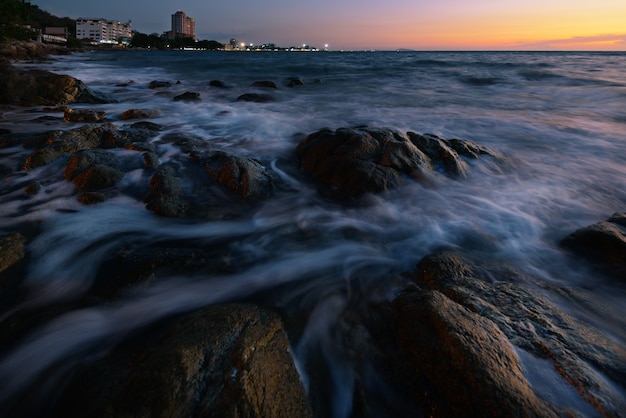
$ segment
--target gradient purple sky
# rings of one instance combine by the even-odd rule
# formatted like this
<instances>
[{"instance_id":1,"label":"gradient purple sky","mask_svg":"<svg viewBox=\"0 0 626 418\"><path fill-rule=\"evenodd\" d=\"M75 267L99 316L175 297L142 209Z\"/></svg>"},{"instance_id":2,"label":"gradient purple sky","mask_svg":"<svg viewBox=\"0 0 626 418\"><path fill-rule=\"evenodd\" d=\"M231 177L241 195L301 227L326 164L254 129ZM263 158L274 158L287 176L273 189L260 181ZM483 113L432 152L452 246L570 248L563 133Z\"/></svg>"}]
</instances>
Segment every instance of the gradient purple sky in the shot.
<instances>
[{"instance_id":1,"label":"gradient purple sky","mask_svg":"<svg viewBox=\"0 0 626 418\"><path fill-rule=\"evenodd\" d=\"M106 18L110 20L131 21L133 29L145 33L161 33L170 29L170 15L181 9L196 21L197 38L227 42L231 37L247 43L273 42L281 46L307 44L320 47L328 43L331 49L389 49L406 48L422 50L603 50L626 51L626 0L428 0L318 0L314 2L299 2L291 0L266 0L262 2L247 0L210 1L202 0L182 0L175 2L159 0L116 0L96 1L74 0L31 0L31 3L57 16Z\"/></svg>"}]
</instances>

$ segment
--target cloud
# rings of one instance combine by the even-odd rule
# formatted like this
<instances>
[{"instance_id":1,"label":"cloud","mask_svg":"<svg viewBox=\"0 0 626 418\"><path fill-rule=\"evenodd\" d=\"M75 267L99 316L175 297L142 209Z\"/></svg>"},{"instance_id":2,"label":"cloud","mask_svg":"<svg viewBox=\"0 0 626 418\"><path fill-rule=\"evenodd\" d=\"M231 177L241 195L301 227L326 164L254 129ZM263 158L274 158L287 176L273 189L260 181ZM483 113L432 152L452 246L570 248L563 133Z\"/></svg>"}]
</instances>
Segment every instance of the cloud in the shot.
<instances>
[{"instance_id":1,"label":"cloud","mask_svg":"<svg viewBox=\"0 0 626 418\"><path fill-rule=\"evenodd\" d=\"M610 51L626 51L626 34L610 34L606 35L586 36L578 36L570 38L547 40L531 43L521 43L516 45L516 48L523 49L565 50L587 50Z\"/></svg>"}]
</instances>

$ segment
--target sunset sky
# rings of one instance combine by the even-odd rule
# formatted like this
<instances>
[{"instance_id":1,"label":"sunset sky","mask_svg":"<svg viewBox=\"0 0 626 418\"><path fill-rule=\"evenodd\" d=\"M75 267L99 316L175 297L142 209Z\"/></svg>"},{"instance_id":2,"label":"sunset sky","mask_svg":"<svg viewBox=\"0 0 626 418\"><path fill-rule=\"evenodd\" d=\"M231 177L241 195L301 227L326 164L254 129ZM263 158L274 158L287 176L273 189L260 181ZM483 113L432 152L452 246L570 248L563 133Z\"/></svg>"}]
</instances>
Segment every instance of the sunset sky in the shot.
<instances>
[{"instance_id":1,"label":"sunset sky","mask_svg":"<svg viewBox=\"0 0 626 418\"><path fill-rule=\"evenodd\" d=\"M393 49L402 48L427 50L626 50L626 0L458 0L318 0L314 2L301 2L290 0L266 0L262 2L247 0L210 1L204 0L180 0L175 2L160 0L110 0L99 2L87 2L83 0L30 0L42 9L59 16L104 18L112 20L131 21L133 29L145 33L161 33L170 29L170 16L180 9L196 20L197 38L226 42L232 37L248 43L272 42L282 46L306 44L320 47L328 43L330 49Z\"/></svg>"}]
</instances>

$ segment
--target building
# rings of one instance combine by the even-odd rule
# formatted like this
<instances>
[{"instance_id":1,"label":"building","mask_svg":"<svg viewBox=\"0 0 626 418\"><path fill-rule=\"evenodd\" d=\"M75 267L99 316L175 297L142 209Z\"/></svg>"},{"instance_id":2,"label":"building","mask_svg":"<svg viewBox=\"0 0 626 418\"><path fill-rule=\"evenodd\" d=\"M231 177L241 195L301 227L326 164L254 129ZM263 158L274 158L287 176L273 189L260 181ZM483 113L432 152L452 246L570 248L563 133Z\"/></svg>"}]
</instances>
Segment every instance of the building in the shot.
<instances>
[{"instance_id":1,"label":"building","mask_svg":"<svg viewBox=\"0 0 626 418\"><path fill-rule=\"evenodd\" d=\"M169 39L182 38L189 38L196 39L195 28L195 20L187 16L184 12L179 10L175 14L171 15L171 31L166 33Z\"/></svg>"},{"instance_id":2,"label":"building","mask_svg":"<svg viewBox=\"0 0 626 418\"><path fill-rule=\"evenodd\" d=\"M103 19L77 18L76 23L76 35L77 39L87 39L97 43L110 44L116 44L120 42L120 40L125 41L129 40L132 36L131 22L110 21Z\"/></svg>"},{"instance_id":3,"label":"building","mask_svg":"<svg viewBox=\"0 0 626 418\"><path fill-rule=\"evenodd\" d=\"M42 32L40 37L40 41L51 43L66 44L68 39L69 35L68 27L45 27Z\"/></svg>"}]
</instances>

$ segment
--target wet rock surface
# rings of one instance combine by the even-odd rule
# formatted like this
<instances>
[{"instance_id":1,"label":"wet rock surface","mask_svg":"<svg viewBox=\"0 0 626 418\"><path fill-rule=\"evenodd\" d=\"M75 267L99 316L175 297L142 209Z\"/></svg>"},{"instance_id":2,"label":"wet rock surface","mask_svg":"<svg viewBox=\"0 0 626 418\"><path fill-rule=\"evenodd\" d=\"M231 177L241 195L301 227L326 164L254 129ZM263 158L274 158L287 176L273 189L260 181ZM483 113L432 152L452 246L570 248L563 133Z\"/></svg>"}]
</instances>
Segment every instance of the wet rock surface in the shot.
<instances>
[{"instance_id":1,"label":"wet rock surface","mask_svg":"<svg viewBox=\"0 0 626 418\"><path fill-rule=\"evenodd\" d=\"M626 282L626 211L613 214L608 220L585 227L573 232L560 241L561 246L580 256L590 261L594 264L602 271L620 279Z\"/></svg>"},{"instance_id":2,"label":"wet rock surface","mask_svg":"<svg viewBox=\"0 0 626 418\"><path fill-rule=\"evenodd\" d=\"M121 346L109 356L82 368L69 385L66 396L61 398L55 409L55 413L98 417L117 416L153 417L157 416L274 417L308 417L312 415L303 386L290 354L290 349L280 318L274 313L249 305L222 305L202 309L165 324L161 330L147 337Z\"/></svg>"},{"instance_id":3,"label":"wet rock surface","mask_svg":"<svg viewBox=\"0 0 626 418\"><path fill-rule=\"evenodd\" d=\"M24 257L25 238L21 234L15 233L11 233L7 234L0 234L0 273L8 268Z\"/></svg>"},{"instance_id":4,"label":"wet rock surface","mask_svg":"<svg viewBox=\"0 0 626 418\"><path fill-rule=\"evenodd\" d=\"M467 163L461 158L454 147L461 149L462 155L477 158L480 153L471 153L473 149L482 150L471 142L457 139L452 142L431 134L421 135L411 132L406 135L396 131L385 129L364 127L362 128L340 128L335 130L325 129L312 134L298 145L297 154L300 159L302 169L324 184L346 196L357 196L367 193L378 193L398 187L406 177L424 181L436 170L445 175L463 178L467 177L468 169Z\"/></svg>"},{"instance_id":5,"label":"wet rock surface","mask_svg":"<svg viewBox=\"0 0 626 418\"><path fill-rule=\"evenodd\" d=\"M0 77L0 104L4 104L20 106L32 106L43 105L50 106L66 104L75 102L90 103L107 103L113 101L89 89L85 84L71 76L55 74L44 70L19 70L6 64L3 68L3 73Z\"/></svg>"},{"instance_id":6,"label":"wet rock surface","mask_svg":"<svg viewBox=\"0 0 626 418\"><path fill-rule=\"evenodd\" d=\"M603 416L618 416L626 404L610 382L617 384L626 381L626 350L596 330L563 312L555 305L530 289L514 284L515 277L520 274L504 266L482 265L453 252L443 251L426 256L417 266L414 277L415 283L440 293L469 311L479 315L495 324L511 343L540 359L544 359L551 363L556 373L575 390L578 395L596 409L597 413Z\"/></svg>"}]
</instances>

